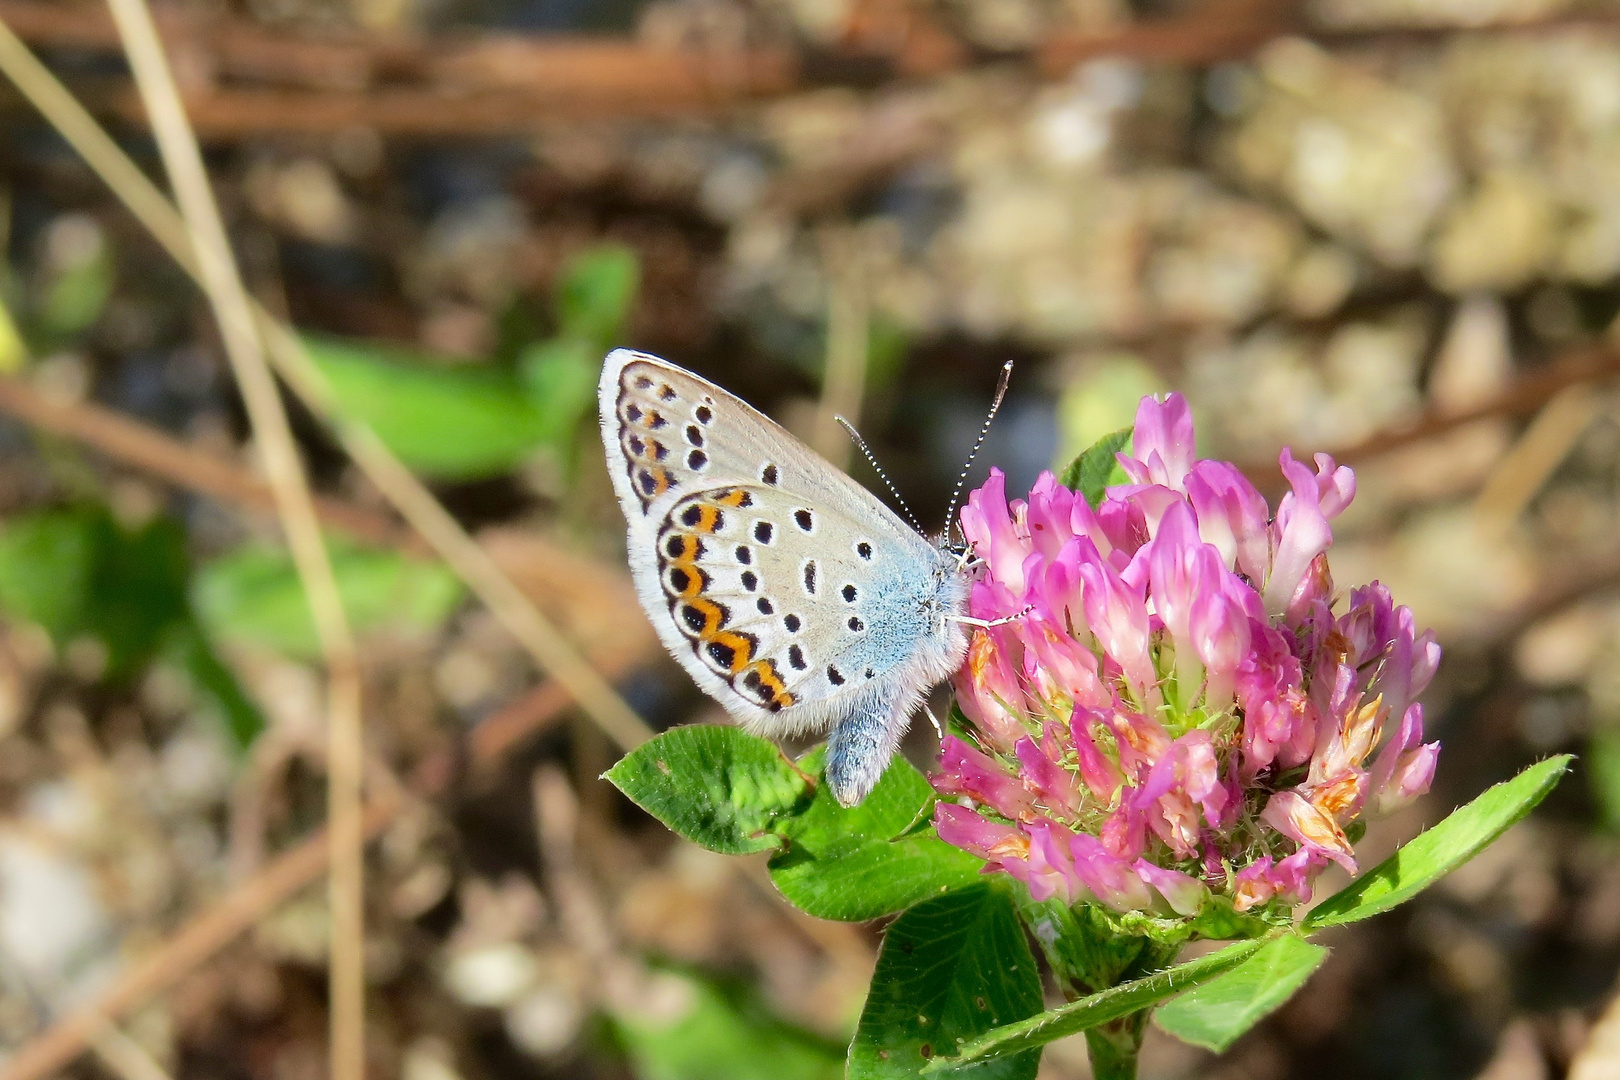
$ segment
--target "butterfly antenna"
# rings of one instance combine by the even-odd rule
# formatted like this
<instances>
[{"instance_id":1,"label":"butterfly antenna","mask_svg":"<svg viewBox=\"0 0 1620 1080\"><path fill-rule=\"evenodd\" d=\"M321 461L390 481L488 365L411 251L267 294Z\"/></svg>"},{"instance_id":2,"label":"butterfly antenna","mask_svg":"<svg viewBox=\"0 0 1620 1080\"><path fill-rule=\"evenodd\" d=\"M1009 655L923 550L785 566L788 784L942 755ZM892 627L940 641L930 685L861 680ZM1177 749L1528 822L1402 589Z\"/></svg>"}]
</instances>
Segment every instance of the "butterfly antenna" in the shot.
<instances>
[{"instance_id":1,"label":"butterfly antenna","mask_svg":"<svg viewBox=\"0 0 1620 1080\"><path fill-rule=\"evenodd\" d=\"M893 482L877 461L872 451L857 430L842 415L835 415L836 422L843 427L861 451L866 459L895 499L903 512L914 528L920 535L923 531L916 518Z\"/></svg>"},{"instance_id":2,"label":"butterfly antenna","mask_svg":"<svg viewBox=\"0 0 1620 1080\"><path fill-rule=\"evenodd\" d=\"M955 487L947 513L945 532L947 538L956 524L956 514L966 482L977 455L982 447L1007 391L1014 362L1008 359L1002 367L996 391L988 413L979 431L966 462L962 469Z\"/></svg>"}]
</instances>

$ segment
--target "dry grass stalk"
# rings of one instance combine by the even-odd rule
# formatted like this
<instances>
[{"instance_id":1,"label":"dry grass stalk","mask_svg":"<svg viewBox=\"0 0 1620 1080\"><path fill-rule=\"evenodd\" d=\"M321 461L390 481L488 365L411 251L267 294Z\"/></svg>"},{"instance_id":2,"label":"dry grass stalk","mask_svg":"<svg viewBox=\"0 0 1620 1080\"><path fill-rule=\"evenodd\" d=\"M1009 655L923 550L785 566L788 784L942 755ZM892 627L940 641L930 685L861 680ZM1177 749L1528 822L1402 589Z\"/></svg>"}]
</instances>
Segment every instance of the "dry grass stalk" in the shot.
<instances>
[{"instance_id":1,"label":"dry grass stalk","mask_svg":"<svg viewBox=\"0 0 1620 1080\"><path fill-rule=\"evenodd\" d=\"M179 932L122 972L111 986L91 1002L60 1018L47 1030L23 1046L5 1063L4 1080L44 1080L72 1064L95 1040L106 1025L131 1012L174 985L287 900L326 874L332 846L323 830L280 855L205 911L191 918ZM402 804L391 802L368 805L362 816L363 835L373 837L392 821Z\"/></svg>"},{"instance_id":2,"label":"dry grass stalk","mask_svg":"<svg viewBox=\"0 0 1620 1080\"><path fill-rule=\"evenodd\" d=\"M363 839L360 819L363 775L362 694L356 647L302 465L210 183L146 0L108 0L201 270L200 282L218 322L232 371L248 413L256 444L312 615L327 672L328 818L333 854L329 890L332 926L330 954L330 1075L333 1080L362 1080L364 1073Z\"/></svg>"},{"instance_id":3,"label":"dry grass stalk","mask_svg":"<svg viewBox=\"0 0 1620 1080\"><path fill-rule=\"evenodd\" d=\"M508 577L366 425L337 419L323 381L295 332L256 304L255 314L272 362L306 404L336 427L341 444L381 492L492 611L546 672L564 686L584 712L624 749L636 746L651 736L650 729L554 626L512 583ZM4 72L184 269L197 278L201 271L179 214L63 85L0 20L0 71Z\"/></svg>"}]
</instances>

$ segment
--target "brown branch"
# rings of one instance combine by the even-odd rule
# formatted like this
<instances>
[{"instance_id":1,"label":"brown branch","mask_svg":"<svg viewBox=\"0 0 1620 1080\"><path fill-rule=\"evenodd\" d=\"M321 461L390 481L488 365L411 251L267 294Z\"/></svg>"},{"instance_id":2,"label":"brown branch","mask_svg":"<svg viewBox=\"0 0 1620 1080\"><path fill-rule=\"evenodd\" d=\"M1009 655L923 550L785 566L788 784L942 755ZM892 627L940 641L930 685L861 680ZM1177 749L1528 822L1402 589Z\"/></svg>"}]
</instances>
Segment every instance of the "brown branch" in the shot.
<instances>
[{"instance_id":1,"label":"brown branch","mask_svg":"<svg viewBox=\"0 0 1620 1080\"><path fill-rule=\"evenodd\" d=\"M1553 362L1522 375L1493 396L1468 409L1442 412L1430 411L1415 420L1386 429L1356 443L1326 450L1342 465L1365 461L1432 438L1479 420L1500 417L1522 417L1534 413L1566 387L1605 380L1620 374L1620 349L1608 344L1579 349ZM1243 462L1239 467L1252 478L1263 478L1268 485L1276 480L1276 458ZM1307 456L1296 451L1296 458Z\"/></svg>"},{"instance_id":2,"label":"brown branch","mask_svg":"<svg viewBox=\"0 0 1620 1080\"><path fill-rule=\"evenodd\" d=\"M340 31L317 36L274 30L243 19L224 16L200 19L169 10L158 17L166 47L190 60L192 80L216 76L318 90L358 91L384 83L420 82L451 93L518 91L532 108L545 99L560 97L691 109L792 89L797 79L797 64L791 53L773 49L717 51L659 48L624 39L566 35L508 35L452 34L428 38ZM25 0L0 0L0 16L22 39L33 45L113 52L118 50L117 32L103 10Z\"/></svg>"},{"instance_id":3,"label":"brown branch","mask_svg":"<svg viewBox=\"0 0 1620 1080\"><path fill-rule=\"evenodd\" d=\"M41 1080L72 1064L107 1022L117 1020L171 987L296 893L321 879L329 866L331 845L323 828L275 859L124 972L96 1000L69 1013L26 1044L6 1061L0 1080ZM373 803L364 810L362 831L368 839L378 835L395 817L402 803Z\"/></svg>"},{"instance_id":4,"label":"brown branch","mask_svg":"<svg viewBox=\"0 0 1620 1080\"><path fill-rule=\"evenodd\" d=\"M20 379L0 376L0 411L56 436L76 440L122 463L179 486L254 511L274 511L269 488L247 469L189 446L153 427L92 403L56 403ZM525 592L549 596L571 610L587 609L614 626L598 633L602 644L593 658L605 676L615 680L656 654L623 574L560 550L537 536L498 531L485 540L492 556L525 584ZM560 684L549 680L481 722L470 734L469 756L475 765L489 765L522 740L539 733L566 710L572 699ZM413 531L386 516L340 500L316 496L317 510L323 522L363 541L428 557L434 553Z\"/></svg>"},{"instance_id":5,"label":"brown branch","mask_svg":"<svg viewBox=\"0 0 1620 1080\"><path fill-rule=\"evenodd\" d=\"M653 117L722 110L753 99L789 93L806 85L800 59L789 49L712 50L659 48L628 40L586 36L465 33L422 37L343 31L292 33L231 16L196 17L169 9L158 18L165 42L191 75L185 103L201 135L217 140L265 132L329 133L357 125L406 136L491 135L532 130L549 122L596 118ZM1356 29L1306 28L1290 0L1220 0L1184 16L1131 23L1101 32L1053 34L1027 57L1047 77L1064 77L1077 62L1106 55L1198 65L1241 57L1283 33L1303 33L1328 43L1432 36L1453 28L1403 27ZM971 63L971 52L908 5L863 4L855 11L836 55L864 69L886 64L893 75L946 73ZM35 46L111 52L119 47L111 21L101 9L31 0L0 0L0 19ZM84 95L100 109L143 124L145 115L121 79ZM1611 12L1567 13L1490 28L1504 32L1532 32L1578 24L1613 25Z\"/></svg>"},{"instance_id":6,"label":"brown branch","mask_svg":"<svg viewBox=\"0 0 1620 1080\"><path fill-rule=\"evenodd\" d=\"M162 478L174 484L253 511L274 511L274 501L268 486L251 471L179 441L160 430L93 403L53 401L16 377L0 377L0 411L52 434L76 440L116 460ZM336 499L316 497L317 510L322 521L362 541L424 553L426 549L411 530L381 514Z\"/></svg>"}]
</instances>

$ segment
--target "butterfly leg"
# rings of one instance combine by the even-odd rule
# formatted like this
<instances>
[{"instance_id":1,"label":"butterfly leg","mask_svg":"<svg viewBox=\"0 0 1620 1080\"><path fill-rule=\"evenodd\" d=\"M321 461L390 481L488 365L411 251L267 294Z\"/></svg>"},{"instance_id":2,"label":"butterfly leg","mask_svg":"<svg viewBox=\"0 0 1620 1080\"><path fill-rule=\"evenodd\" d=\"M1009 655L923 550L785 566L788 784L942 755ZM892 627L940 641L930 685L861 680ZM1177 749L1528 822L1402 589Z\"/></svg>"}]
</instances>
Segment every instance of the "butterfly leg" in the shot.
<instances>
[{"instance_id":1,"label":"butterfly leg","mask_svg":"<svg viewBox=\"0 0 1620 1080\"><path fill-rule=\"evenodd\" d=\"M874 788L885 771L908 725L909 711L904 700L886 697L872 697L834 726L828 740L826 779L835 797L841 805L848 807L859 804Z\"/></svg>"}]
</instances>

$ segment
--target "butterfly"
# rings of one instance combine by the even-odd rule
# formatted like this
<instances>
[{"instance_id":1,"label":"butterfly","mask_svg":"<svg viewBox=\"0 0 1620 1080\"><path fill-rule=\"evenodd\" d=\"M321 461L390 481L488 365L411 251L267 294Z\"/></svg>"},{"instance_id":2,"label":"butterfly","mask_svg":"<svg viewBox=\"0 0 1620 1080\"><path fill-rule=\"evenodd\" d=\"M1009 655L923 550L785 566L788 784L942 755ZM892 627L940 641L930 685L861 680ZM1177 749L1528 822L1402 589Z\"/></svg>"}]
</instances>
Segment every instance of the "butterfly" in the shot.
<instances>
[{"instance_id":1,"label":"butterfly","mask_svg":"<svg viewBox=\"0 0 1620 1080\"><path fill-rule=\"evenodd\" d=\"M960 666L968 645L964 619L970 584L969 562L944 539L933 543L905 523L877 497L757 410L713 383L657 357L620 348L607 356L598 388L601 429L612 480L628 523L629 560L637 593L663 644L699 685L754 734L777 737L829 730L825 780L840 804L851 807L864 799L880 779L926 692Z\"/></svg>"}]
</instances>

